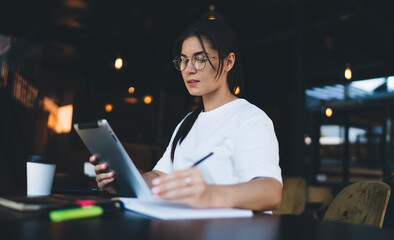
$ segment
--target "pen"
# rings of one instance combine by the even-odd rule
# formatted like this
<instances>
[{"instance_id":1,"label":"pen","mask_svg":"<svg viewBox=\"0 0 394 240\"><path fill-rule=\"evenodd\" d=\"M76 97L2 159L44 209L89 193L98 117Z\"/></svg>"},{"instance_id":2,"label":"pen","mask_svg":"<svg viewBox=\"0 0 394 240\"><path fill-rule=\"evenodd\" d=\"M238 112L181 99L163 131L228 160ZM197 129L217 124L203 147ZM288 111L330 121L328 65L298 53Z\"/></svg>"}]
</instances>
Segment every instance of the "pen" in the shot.
<instances>
[{"instance_id":1,"label":"pen","mask_svg":"<svg viewBox=\"0 0 394 240\"><path fill-rule=\"evenodd\" d=\"M196 162L191 166L194 167L195 167L208 158L213 155L213 152L210 153L206 156Z\"/></svg>"}]
</instances>

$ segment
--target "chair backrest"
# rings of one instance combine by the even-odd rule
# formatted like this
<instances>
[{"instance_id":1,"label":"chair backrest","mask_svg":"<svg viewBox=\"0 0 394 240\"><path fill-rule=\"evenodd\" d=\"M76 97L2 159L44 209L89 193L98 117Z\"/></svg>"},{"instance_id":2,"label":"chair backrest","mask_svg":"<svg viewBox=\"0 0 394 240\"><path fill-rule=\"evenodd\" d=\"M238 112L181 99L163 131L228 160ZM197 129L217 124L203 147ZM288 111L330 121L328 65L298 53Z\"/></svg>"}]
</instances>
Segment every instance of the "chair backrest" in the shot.
<instances>
[{"instance_id":1,"label":"chair backrest","mask_svg":"<svg viewBox=\"0 0 394 240\"><path fill-rule=\"evenodd\" d=\"M339 221L379 227L382 227L385 214L391 191L390 186L381 182L358 182L347 186L342 190L341 190L331 203L322 219L328 220Z\"/></svg>"},{"instance_id":2,"label":"chair backrest","mask_svg":"<svg viewBox=\"0 0 394 240\"><path fill-rule=\"evenodd\" d=\"M282 201L279 209L273 211L273 213L278 215L283 214L291 214L298 215L303 213L305 209L306 201L306 182L305 178L301 177L284 177L283 180Z\"/></svg>"}]
</instances>

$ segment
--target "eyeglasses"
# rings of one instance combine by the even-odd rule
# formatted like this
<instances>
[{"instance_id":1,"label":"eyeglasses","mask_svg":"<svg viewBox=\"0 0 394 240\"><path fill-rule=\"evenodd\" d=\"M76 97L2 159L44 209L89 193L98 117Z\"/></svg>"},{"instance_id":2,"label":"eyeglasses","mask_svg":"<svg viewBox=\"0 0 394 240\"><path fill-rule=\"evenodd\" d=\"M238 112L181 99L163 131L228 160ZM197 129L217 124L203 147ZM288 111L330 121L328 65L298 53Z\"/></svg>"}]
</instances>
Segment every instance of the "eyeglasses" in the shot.
<instances>
[{"instance_id":1,"label":"eyeglasses","mask_svg":"<svg viewBox=\"0 0 394 240\"><path fill-rule=\"evenodd\" d=\"M177 70L181 71L185 70L187 66L190 59L191 59L191 63L195 70L202 70L205 68L207 60L210 59L217 58L215 57L207 57L199 55L196 55L190 58L186 58L182 56L177 56L173 61L174 65Z\"/></svg>"}]
</instances>

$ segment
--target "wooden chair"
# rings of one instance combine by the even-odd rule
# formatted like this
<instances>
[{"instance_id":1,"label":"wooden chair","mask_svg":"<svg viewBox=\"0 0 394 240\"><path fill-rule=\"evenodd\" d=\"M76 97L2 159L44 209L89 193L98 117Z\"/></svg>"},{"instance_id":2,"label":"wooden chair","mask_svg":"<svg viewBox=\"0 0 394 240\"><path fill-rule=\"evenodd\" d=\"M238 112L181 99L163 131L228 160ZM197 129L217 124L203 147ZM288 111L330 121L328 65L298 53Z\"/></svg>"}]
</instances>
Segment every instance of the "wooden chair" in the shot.
<instances>
[{"instance_id":1,"label":"wooden chair","mask_svg":"<svg viewBox=\"0 0 394 240\"><path fill-rule=\"evenodd\" d=\"M338 193L332 201L322 219L329 220L338 221L373 226L381 228L383 224L384 217L390 196L391 189L389 185L381 182L357 182L346 187Z\"/></svg>"},{"instance_id":2,"label":"wooden chair","mask_svg":"<svg viewBox=\"0 0 394 240\"><path fill-rule=\"evenodd\" d=\"M306 208L305 212L306 214L310 214L316 219L322 219L328 207L332 201L333 200L332 187L328 186L320 186L322 185L317 186L311 185L312 186L307 186L307 195Z\"/></svg>"},{"instance_id":3,"label":"wooden chair","mask_svg":"<svg viewBox=\"0 0 394 240\"><path fill-rule=\"evenodd\" d=\"M305 178L301 177L284 177L283 180L282 201L279 209L273 211L273 213L278 215L285 214L291 214L298 215L303 213L305 209L306 201L306 182Z\"/></svg>"}]
</instances>

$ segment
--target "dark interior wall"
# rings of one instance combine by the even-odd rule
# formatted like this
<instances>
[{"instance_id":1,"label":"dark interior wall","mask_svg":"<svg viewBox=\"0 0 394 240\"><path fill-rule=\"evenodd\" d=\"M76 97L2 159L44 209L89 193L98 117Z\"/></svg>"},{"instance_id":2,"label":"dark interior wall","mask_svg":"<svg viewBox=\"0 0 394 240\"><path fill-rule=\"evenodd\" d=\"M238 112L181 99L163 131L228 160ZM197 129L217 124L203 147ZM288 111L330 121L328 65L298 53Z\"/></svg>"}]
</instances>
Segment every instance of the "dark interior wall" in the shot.
<instances>
[{"instance_id":1,"label":"dark interior wall","mask_svg":"<svg viewBox=\"0 0 394 240\"><path fill-rule=\"evenodd\" d=\"M0 142L2 146L1 150L0 161L4 168L0 168L0 173L4 176L8 176L11 178L6 181L2 182L2 184L13 186L23 186L26 184L25 167L25 161L27 157L33 150L34 137L35 115L34 111L25 109L18 104L15 100L11 99L8 92L1 91L0 95L1 101L0 111L2 112L0 123L1 127Z\"/></svg>"},{"instance_id":2,"label":"dark interior wall","mask_svg":"<svg viewBox=\"0 0 394 240\"><path fill-rule=\"evenodd\" d=\"M0 161L3 168L0 169L0 173L4 176L10 176L10 180L1 183L13 187L17 186L21 187L26 185L26 171L25 162L28 155L34 153L35 130L38 100L38 85L41 74L42 48L41 44L20 39L0 35L1 43L0 67L1 71L0 80L0 111L1 115L0 120L0 140L1 148Z\"/></svg>"}]
</instances>

